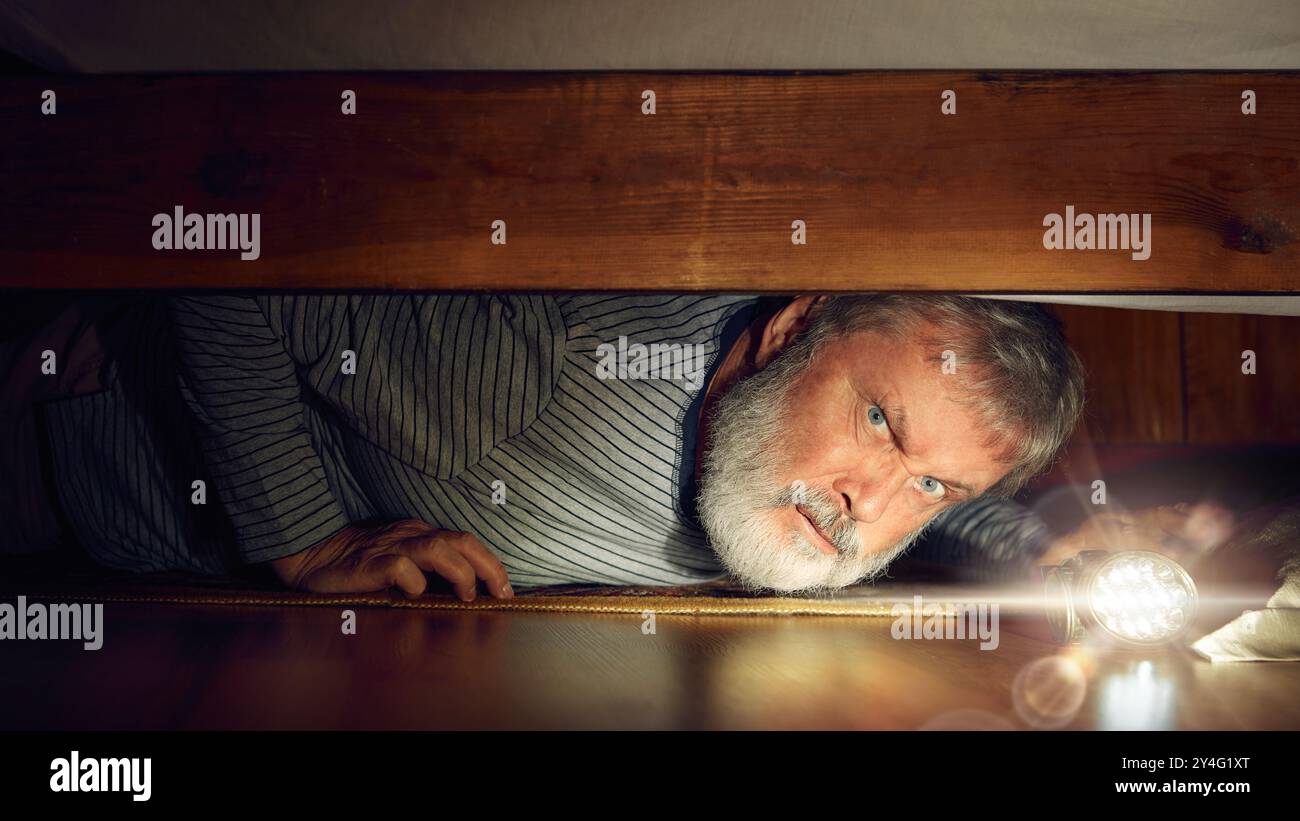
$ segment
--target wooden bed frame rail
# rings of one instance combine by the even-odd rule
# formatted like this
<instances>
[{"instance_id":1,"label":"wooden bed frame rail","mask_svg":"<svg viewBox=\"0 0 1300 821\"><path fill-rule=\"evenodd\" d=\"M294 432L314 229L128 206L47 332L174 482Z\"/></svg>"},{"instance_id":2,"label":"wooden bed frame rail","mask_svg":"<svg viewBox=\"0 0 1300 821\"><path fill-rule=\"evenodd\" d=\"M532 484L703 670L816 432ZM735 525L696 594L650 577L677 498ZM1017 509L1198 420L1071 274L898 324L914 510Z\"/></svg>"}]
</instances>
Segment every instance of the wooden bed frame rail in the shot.
<instances>
[{"instance_id":1,"label":"wooden bed frame rail","mask_svg":"<svg viewBox=\"0 0 1300 821\"><path fill-rule=\"evenodd\" d=\"M0 79L0 227L0 288L40 288L802 291L886 290L1300 292L1300 72L883 72L802 73L484 72L150 76L17 76Z\"/></svg>"}]
</instances>

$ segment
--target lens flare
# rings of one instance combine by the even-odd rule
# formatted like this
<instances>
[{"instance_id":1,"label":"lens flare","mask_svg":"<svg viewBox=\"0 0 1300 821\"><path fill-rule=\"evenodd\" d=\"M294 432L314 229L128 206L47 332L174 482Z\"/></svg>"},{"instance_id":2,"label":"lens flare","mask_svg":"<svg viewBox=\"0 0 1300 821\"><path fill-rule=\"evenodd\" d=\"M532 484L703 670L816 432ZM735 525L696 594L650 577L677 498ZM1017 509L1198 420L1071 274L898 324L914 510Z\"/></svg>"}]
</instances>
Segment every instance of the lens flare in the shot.
<instances>
[{"instance_id":1,"label":"lens flare","mask_svg":"<svg viewBox=\"0 0 1300 821\"><path fill-rule=\"evenodd\" d=\"M1024 722L1037 729L1058 729L1073 721L1084 701L1087 693L1087 680L1082 668L1071 658L1062 654L1036 659L1018 672L1012 683L1012 698L1014 711Z\"/></svg>"}]
</instances>

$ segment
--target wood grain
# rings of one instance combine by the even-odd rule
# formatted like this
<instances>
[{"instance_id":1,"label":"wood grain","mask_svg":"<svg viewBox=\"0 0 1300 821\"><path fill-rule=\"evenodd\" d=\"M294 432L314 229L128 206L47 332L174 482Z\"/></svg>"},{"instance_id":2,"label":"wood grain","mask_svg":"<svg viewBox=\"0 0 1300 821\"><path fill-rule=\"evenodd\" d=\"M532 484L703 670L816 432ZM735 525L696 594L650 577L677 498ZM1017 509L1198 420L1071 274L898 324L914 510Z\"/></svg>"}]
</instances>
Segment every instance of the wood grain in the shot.
<instances>
[{"instance_id":1,"label":"wood grain","mask_svg":"<svg viewBox=\"0 0 1300 821\"><path fill-rule=\"evenodd\" d=\"M1185 438L1182 387L1183 368L1179 313L1058 305L1051 308L1063 322L1067 339L1086 369L1088 395L1082 427L1086 428L1088 442L1099 444L1149 444L1182 443Z\"/></svg>"},{"instance_id":2,"label":"wood grain","mask_svg":"<svg viewBox=\"0 0 1300 821\"><path fill-rule=\"evenodd\" d=\"M1188 407L1188 438L1191 443L1231 443L1240 442L1275 443L1300 441L1300 317L1205 314L1185 314ZM1242 353L1252 349L1256 355L1256 374L1249 375L1242 373Z\"/></svg>"},{"instance_id":3,"label":"wood grain","mask_svg":"<svg viewBox=\"0 0 1300 821\"><path fill-rule=\"evenodd\" d=\"M918 72L801 73L555 73L303 74L152 77L11 77L0 80L0 226L0 285L13 288L379 288L414 289L808 291L901 290L1100 290L1300 291L1300 73L1052 72ZM1151 258L1141 262L1122 251L1050 251L1042 248L1043 217L1068 205L1084 212L1151 212L1155 224ZM150 218L179 204L188 211L262 214L262 258L246 262L230 251L154 251ZM1239 94L1247 87L1258 93L1259 114L1244 117ZM40 93L48 87L58 93L58 114L40 115ZM940 93L956 90L958 114L940 115ZM357 115L340 113L342 89L358 92ZM508 244L490 244L490 223L506 220ZM807 223L808 245L790 244L791 221ZM656 115L639 113L644 88L657 93Z\"/></svg>"}]
</instances>

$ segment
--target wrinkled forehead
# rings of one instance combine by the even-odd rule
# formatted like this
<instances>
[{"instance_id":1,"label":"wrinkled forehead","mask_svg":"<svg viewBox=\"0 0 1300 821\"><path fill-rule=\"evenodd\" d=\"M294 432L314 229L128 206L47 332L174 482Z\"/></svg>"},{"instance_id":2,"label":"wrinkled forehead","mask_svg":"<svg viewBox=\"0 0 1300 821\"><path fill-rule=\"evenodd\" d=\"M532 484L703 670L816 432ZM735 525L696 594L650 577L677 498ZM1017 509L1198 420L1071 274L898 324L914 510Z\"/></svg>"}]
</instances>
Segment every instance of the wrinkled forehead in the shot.
<instances>
[{"instance_id":1,"label":"wrinkled forehead","mask_svg":"<svg viewBox=\"0 0 1300 821\"><path fill-rule=\"evenodd\" d=\"M887 333L877 330L849 332L826 344L821 354L832 378L842 378L861 399L881 405L893 432L906 438L907 454L963 478L979 492L996 483L1011 467L1014 438L995 430L990 413L970 390L981 375L981 366L963 363L958 351L945 347L954 338L935 323L922 323L905 333Z\"/></svg>"},{"instance_id":2,"label":"wrinkled forehead","mask_svg":"<svg viewBox=\"0 0 1300 821\"><path fill-rule=\"evenodd\" d=\"M929 320L919 320L909 324L842 332L827 340L818 353L822 363L841 370L851 370L861 378L887 378L900 373L910 376L958 376L958 351L965 348L965 341L958 331ZM953 365L945 370L944 365L949 359ZM958 380L947 379L944 383L951 385Z\"/></svg>"}]
</instances>

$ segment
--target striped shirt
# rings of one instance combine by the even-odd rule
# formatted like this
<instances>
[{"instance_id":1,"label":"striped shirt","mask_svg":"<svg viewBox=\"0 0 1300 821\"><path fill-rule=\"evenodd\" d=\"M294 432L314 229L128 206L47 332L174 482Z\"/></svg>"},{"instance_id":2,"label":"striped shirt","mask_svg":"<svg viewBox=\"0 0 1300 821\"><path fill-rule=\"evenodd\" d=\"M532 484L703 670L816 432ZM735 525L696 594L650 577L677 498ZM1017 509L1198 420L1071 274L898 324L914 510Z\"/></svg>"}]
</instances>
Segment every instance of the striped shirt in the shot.
<instances>
[{"instance_id":1,"label":"striped shirt","mask_svg":"<svg viewBox=\"0 0 1300 821\"><path fill-rule=\"evenodd\" d=\"M47 417L59 499L79 541L103 564L134 570L174 569L213 573L298 553L350 524L416 518L446 529L472 532L501 559L516 587L569 583L675 585L714 579L724 574L694 514L697 419L705 385L756 311L758 297L726 295L613 295L265 294L184 296L143 301L132 338L116 350L109 391L55 403ZM921 557L989 570L1020 565L1043 547L1042 526L1011 501L980 499L945 511L914 551ZM681 345L702 371L657 373L657 378L603 378L601 345ZM203 483L207 504L192 504L196 481Z\"/></svg>"}]
</instances>

